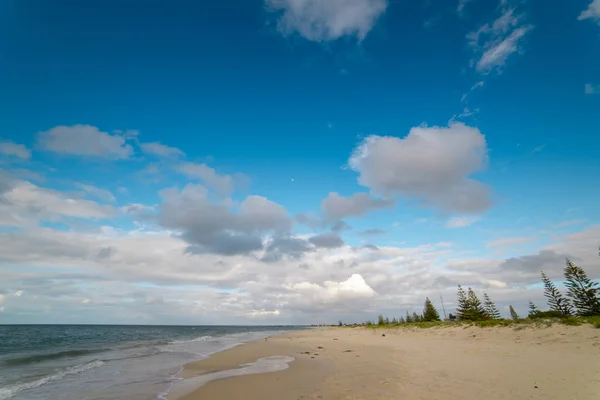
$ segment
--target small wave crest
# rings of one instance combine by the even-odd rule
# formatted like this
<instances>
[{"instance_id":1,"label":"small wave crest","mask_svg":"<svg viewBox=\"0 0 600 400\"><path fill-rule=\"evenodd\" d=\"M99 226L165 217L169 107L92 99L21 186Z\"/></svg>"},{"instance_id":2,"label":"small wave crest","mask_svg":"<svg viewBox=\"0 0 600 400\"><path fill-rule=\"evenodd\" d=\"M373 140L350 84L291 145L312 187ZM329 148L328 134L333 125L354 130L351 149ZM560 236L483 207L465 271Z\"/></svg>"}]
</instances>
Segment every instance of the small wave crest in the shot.
<instances>
[{"instance_id":1,"label":"small wave crest","mask_svg":"<svg viewBox=\"0 0 600 400\"><path fill-rule=\"evenodd\" d=\"M99 360L95 360L88 363L72 366L59 371L53 374L42 377L32 381L16 383L0 388L0 400L7 400L12 398L17 394L25 390L36 388L48 383L59 380L71 375L74 375L85 372L92 369L100 367L105 363Z\"/></svg>"},{"instance_id":2,"label":"small wave crest","mask_svg":"<svg viewBox=\"0 0 600 400\"><path fill-rule=\"evenodd\" d=\"M23 357L19 357L5 360L2 362L6 365L20 365L34 363L63 358L74 357L91 354L98 353L111 350L109 349L88 349L86 350L74 350L62 351L53 353L45 354L41 354Z\"/></svg>"},{"instance_id":3,"label":"small wave crest","mask_svg":"<svg viewBox=\"0 0 600 400\"><path fill-rule=\"evenodd\" d=\"M171 342L171 344L181 344L195 342L201 342L206 341L213 338L211 337L213 336L202 336L197 338L186 340L179 340Z\"/></svg>"}]
</instances>

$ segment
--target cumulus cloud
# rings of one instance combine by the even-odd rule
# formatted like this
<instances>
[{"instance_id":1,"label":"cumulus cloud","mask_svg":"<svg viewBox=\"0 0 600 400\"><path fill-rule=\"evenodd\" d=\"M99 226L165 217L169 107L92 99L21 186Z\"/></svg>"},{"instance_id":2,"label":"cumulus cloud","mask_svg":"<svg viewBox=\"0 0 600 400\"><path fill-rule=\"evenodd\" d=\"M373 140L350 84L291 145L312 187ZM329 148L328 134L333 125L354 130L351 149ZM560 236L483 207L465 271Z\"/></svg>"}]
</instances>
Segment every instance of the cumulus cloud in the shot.
<instances>
[{"instance_id":1,"label":"cumulus cloud","mask_svg":"<svg viewBox=\"0 0 600 400\"><path fill-rule=\"evenodd\" d=\"M285 35L296 33L310 41L322 42L335 40L345 36L355 37L359 40L363 40L372 29L387 7L387 0L264 0L268 10L279 14L278 28L281 33Z\"/></svg>"},{"instance_id":2,"label":"cumulus cloud","mask_svg":"<svg viewBox=\"0 0 600 400\"><path fill-rule=\"evenodd\" d=\"M326 281L321 285L308 282L303 282L287 286L291 289L303 293L303 295L310 296L312 301L322 303L332 303L364 298L370 298L376 295L376 292L368 285L360 274L352 274L349 278L341 282L331 281Z\"/></svg>"},{"instance_id":3,"label":"cumulus cloud","mask_svg":"<svg viewBox=\"0 0 600 400\"><path fill-rule=\"evenodd\" d=\"M485 137L479 130L460 123L453 123L448 127L413 127L405 138L373 136L367 137L354 151L349 161L350 168L359 173L358 182L376 194L386 196L398 195L418 199L426 205L447 211L463 213L473 213L486 210L491 205L490 190L486 185L469 178L471 174L484 168L487 164L487 149Z\"/></svg>"},{"instance_id":4,"label":"cumulus cloud","mask_svg":"<svg viewBox=\"0 0 600 400\"><path fill-rule=\"evenodd\" d=\"M539 275L540 271L543 270L557 271L557 267L563 267L567 256L566 254L558 254L552 250L541 250L539 253L510 258L504 261L499 265L499 269L510 270L535 274Z\"/></svg>"},{"instance_id":5,"label":"cumulus cloud","mask_svg":"<svg viewBox=\"0 0 600 400\"><path fill-rule=\"evenodd\" d=\"M79 156L91 156L100 158L115 159L125 159L130 157L133 153L133 148L127 143L125 138L119 135L112 135L106 132L102 132L96 127L88 125L75 125L73 126L58 126L46 131L38 133L37 140L37 144L40 149L47 151L63 154Z\"/></svg>"},{"instance_id":6,"label":"cumulus cloud","mask_svg":"<svg viewBox=\"0 0 600 400\"><path fill-rule=\"evenodd\" d=\"M524 51L523 50L521 43L526 34L532 30L534 26L524 23L524 17L520 15L515 15L515 9L507 7L503 1L501 9L501 15L495 20L482 26L476 31L469 33L467 37L469 45L474 52L475 56L473 63L477 72L485 74L495 71L500 71L512 54Z\"/></svg>"},{"instance_id":7,"label":"cumulus cloud","mask_svg":"<svg viewBox=\"0 0 600 400\"><path fill-rule=\"evenodd\" d=\"M593 0L584 11L582 11L578 18L578 20L585 20L590 19L600 24L600 0Z\"/></svg>"},{"instance_id":8,"label":"cumulus cloud","mask_svg":"<svg viewBox=\"0 0 600 400\"><path fill-rule=\"evenodd\" d=\"M22 159L27 160L31 158L31 152L25 145L15 143L11 141L0 141L0 154L7 156L17 157Z\"/></svg>"},{"instance_id":9,"label":"cumulus cloud","mask_svg":"<svg viewBox=\"0 0 600 400\"><path fill-rule=\"evenodd\" d=\"M291 229L293 222L285 208L261 196L248 196L240 205L239 212L235 213L224 205L211 203L208 199L208 192L203 186L196 184L189 184L180 192L172 188L161 192L164 201L159 207L159 221L165 227L181 231L182 236L190 245L189 250L193 252L212 252L225 255L244 254L263 249L263 242L262 235L269 232L275 234L285 234Z\"/></svg>"},{"instance_id":10,"label":"cumulus cloud","mask_svg":"<svg viewBox=\"0 0 600 400\"><path fill-rule=\"evenodd\" d=\"M157 157L170 158L184 157L185 153L181 150L177 148L161 144L160 142L150 142L148 143L140 143L140 147L143 153L153 156Z\"/></svg>"},{"instance_id":11,"label":"cumulus cloud","mask_svg":"<svg viewBox=\"0 0 600 400\"><path fill-rule=\"evenodd\" d=\"M390 199L376 199L365 193L356 193L349 197L342 196L332 191L321 203L321 211L325 218L329 220L339 220L348 217L364 217L369 211L374 210L388 208L394 205L394 201Z\"/></svg>"},{"instance_id":12,"label":"cumulus cloud","mask_svg":"<svg viewBox=\"0 0 600 400\"><path fill-rule=\"evenodd\" d=\"M528 300L543 302L542 289L525 289L525 285L539 282L540 266L552 277L560 277L566 255L580 263L592 278L600 277L600 266L596 252L600 228L596 226L574 234L561 237L540 250L553 251L536 258L537 253L511 259L466 259L446 243L429 244L413 247L352 248L347 246L334 249L316 248L301 238L282 235L278 246L297 249L303 256L303 261L284 256L275 263L267 263L254 256L185 252L190 244L168 231L130 231L108 230L77 232L59 231L50 228L0 233L0 293L8 295L9 311L21 306L23 311L38 312L40 303L49 305L57 311L46 316L35 314L36 321L62 321L66 310L80 322L97 322L183 323L190 320L214 323L251 322L247 319L253 310L273 311L278 310L279 314L264 314L265 323L330 323L339 319L350 322L372 318L380 312L389 315L400 310L420 310L424 296L442 293L447 311L455 307L456 282L479 291L486 289L499 306L510 303L525 310ZM12 294L20 290L30 294L19 298L19 304L10 301ZM36 268L3 269L5 265ZM141 287L138 282L151 282L155 285ZM115 312L108 315L105 308L109 305ZM164 299L164 302L148 302L147 299ZM349 279L354 273L363 277Z\"/></svg>"},{"instance_id":13,"label":"cumulus cloud","mask_svg":"<svg viewBox=\"0 0 600 400\"><path fill-rule=\"evenodd\" d=\"M186 175L191 178L201 179L206 185L222 194L227 195L231 194L234 190L235 186L235 180L233 176L229 175L223 175L218 173L212 168L203 163L201 164L190 162L186 162L178 166L178 171Z\"/></svg>"},{"instance_id":14,"label":"cumulus cloud","mask_svg":"<svg viewBox=\"0 0 600 400\"><path fill-rule=\"evenodd\" d=\"M100 204L90 200L80 199L70 197L64 193L50 189L39 187L27 181L16 181L3 195L4 202L0 202L0 224L11 226L21 226L45 220L56 220L62 217L68 217L90 219L103 219L110 218L116 215L116 211L112 206Z\"/></svg>"},{"instance_id":15,"label":"cumulus cloud","mask_svg":"<svg viewBox=\"0 0 600 400\"><path fill-rule=\"evenodd\" d=\"M301 238L290 236L272 237L265 248L265 253L262 258L263 261L270 262L276 262L287 258L296 259L300 258L305 255L305 253L313 251L314 249L309 242Z\"/></svg>"},{"instance_id":16,"label":"cumulus cloud","mask_svg":"<svg viewBox=\"0 0 600 400\"><path fill-rule=\"evenodd\" d=\"M344 241L337 233L333 232L329 232L318 235L309 238L309 242L315 246L321 248L336 248L340 247L344 245Z\"/></svg>"},{"instance_id":17,"label":"cumulus cloud","mask_svg":"<svg viewBox=\"0 0 600 400\"><path fill-rule=\"evenodd\" d=\"M352 229L351 225L350 227L346 222L339 220L341 221L337 221L331 228L332 231L335 232L339 232Z\"/></svg>"}]
</instances>

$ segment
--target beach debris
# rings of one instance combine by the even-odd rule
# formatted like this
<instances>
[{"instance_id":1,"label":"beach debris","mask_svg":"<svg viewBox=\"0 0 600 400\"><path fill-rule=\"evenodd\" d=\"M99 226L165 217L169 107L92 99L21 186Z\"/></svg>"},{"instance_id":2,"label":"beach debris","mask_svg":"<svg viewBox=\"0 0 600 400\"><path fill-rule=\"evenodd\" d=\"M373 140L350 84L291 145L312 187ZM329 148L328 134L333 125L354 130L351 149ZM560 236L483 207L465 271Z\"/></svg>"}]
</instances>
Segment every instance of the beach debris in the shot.
<instances>
[{"instance_id":1,"label":"beach debris","mask_svg":"<svg viewBox=\"0 0 600 400\"><path fill-rule=\"evenodd\" d=\"M310 352L306 351L307 352L302 352L299 354L305 354L310 355Z\"/></svg>"},{"instance_id":2,"label":"beach debris","mask_svg":"<svg viewBox=\"0 0 600 400\"><path fill-rule=\"evenodd\" d=\"M338 338L333 338L333 340L338 340Z\"/></svg>"},{"instance_id":3,"label":"beach debris","mask_svg":"<svg viewBox=\"0 0 600 400\"><path fill-rule=\"evenodd\" d=\"M385 337L386 336L384 332L382 335L382 337Z\"/></svg>"},{"instance_id":4,"label":"beach debris","mask_svg":"<svg viewBox=\"0 0 600 400\"><path fill-rule=\"evenodd\" d=\"M355 350L349 350L351 349L343 351L345 353L353 352Z\"/></svg>"},{"instance_id":5,"label":"beach debris","mask_svg":"<svg viewBox=\"0 0 600 400\"><path fill-rule=\"evenodd\" d=\"M316 357L312 356L310 357L313 359Z\"/></svg>"},{"instance_id":6,"label":"beach debris","mask_svg":"<svg viewBox=\"0 0 600 400\"><path fill-rule=\"evenodd\" d=\"M319 349L323 349L323 347L321 346L316 347Z\"/></svg>"}]
</instances>

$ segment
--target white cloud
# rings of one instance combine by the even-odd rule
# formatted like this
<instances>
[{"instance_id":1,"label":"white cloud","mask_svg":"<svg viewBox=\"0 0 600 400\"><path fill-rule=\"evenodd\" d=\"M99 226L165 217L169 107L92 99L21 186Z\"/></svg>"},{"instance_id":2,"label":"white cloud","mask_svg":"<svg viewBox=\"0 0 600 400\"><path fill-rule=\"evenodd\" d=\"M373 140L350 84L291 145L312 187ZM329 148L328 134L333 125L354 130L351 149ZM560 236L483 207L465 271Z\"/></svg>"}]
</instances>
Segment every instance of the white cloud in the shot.
<instances>
[{"instance_id":1,"label":"white cloud","mask_svg":"<svg viewBox=\"0 0 600 400\"><path fill-rule=\"evenodd\" d=\"M38 147L47 151L63 154L82 156L89 156L112 159L125 159L130 157L133 153L133 148L127 143L125 138L119 135L112 135L106 132L102 132L96 127L88 125L76 125L72 126L58 126L38 134L37 143Z\"/></svg>"},{"instance_id":2,"label":"white cloud","mask_svg":"<svg viewBox=\"0 0 600 400\"><path fill-rule=\"evenodd\" d=\"M331 281L325 281L322 285L306 282L297 283L289 286L290 289L303 293L303 295L310 297L313 302L324 303L329 303L364 298L370 298L376 295L375 291L368 285L360 274L352 274L349 278L341 282Z\"/></svg>"},{"instance_id":3,"label":"white cloud","mask_svg":"<svg viewBox=\"0 0 600 400\"><path fill-rule=\"evenodd\" d=\"M146 154L158 157L171 158L184 157L185 153L177 148L164 145L158 142L152 142L148 143L141 143L140 146L141 150Z\"/></svg>"},{"instance_id":4,"label":"white cloud","mask_svg":"<svg viewBox=\"0 0 600 400\"><path fill-rule=\"evenodd\" d=\"M22 159L27 160L31 158L31 152L25 145L15 143L11 141L0 141L0 154L6 156L10 156L17 157Z\"/></svg>"},{"instance_id":5,"label":"white cloud","mask_svg":"<svg viewBox=\"0 0 600 400\"><path fill-rule=\"evenodd\" d=\"M283 235L288 234L293 224L293 220L288 214L285 208L261 196L249 196L240 204L239 212L233 212L227 205L211 203L208 198L208 192L203 186L195 184L189 184L180 192L174 189L166 190L160 193L164 200L159 209L159 221L164 227L182 232L182 237L190 244L189 251L194 252L206 252L227 255L246 254L264 249L263 233L272 232Z\"/></svg>"},{"instance_id":6,"label":"white cloud","mask_svg":"<svg viewBox=\"0 0 600 400\"><path fill-rule=\"evenodd\" d=\"M441 292L448 310L454 307L456 282L480 291L486 289L499 306L509 303L525 309L528 299L543 303L542 290L524 290L524 285L539 282L539 270L543 268L552 276L560 276L566 255L581 264L592 278L600 277L600 266L597 255L598 226L583 231L558 238L539 253L510 259L466 259L446 243L426 244L415 247L387 247L354 249L347 246L333 249L319 249L305 254L302 260L282 259L276 263L266 263L253 256L186 253L188 243L166 231L156 232L119 231L69 232L46 229L34 229L18 233L0 233L0 294L14 293L18 289L37 295L22 297L17 306L30 312L39 309L39 304L46 304L56 311L49 316L55 321L64 321L63 315L77 315L79 322L96 322L143 321L155 323L180 323L194 321L217 323L252 323L246 318L263 317L270 323L309 323L334 322L341 318L347 322L362 321L381 313L392 316L394 312L421 309L424 297ZM36 268L6 269L5 265ZM154 284L141 287L137 282L149 282ZM112 312L107 314L105 304L110 304Z\"/></svg>"},{"instance_id":7,"label":"white cloud","mask_svg":"<svg viewBox=\"0 0 600 400\"><path fill-rule=\"evenodd\" d=\"M0 220L4 225L13 226L20 226L44 220L56 220L62 217L70 217L92 219L110 218L116 215L116 211L112 206L99 204L94 201L72 198L65 194L54 190L39 187L29 182L23 181L17 181L4 195L4 202L0 202Z\"/></svg>"},{"instance_id":8,"label":"white cloud","mask_svg":"<svg viewBox=\"0 0 600 400\"><path fill-rule=\"evenodd\" d=\"M273 316L277 316L281 314L279 310L266 310L263 309L259 310L253 310L247 313L251 317Z\"/></svg>"},{"instance_id":9,"label":"white cloud","mask_svg":"<svg viewBox=\"0 0 600 400\"><path fill-rule=\"evenodd\" d=\"M309 40L319 42L335 40L345 36L354 36L359 40L363 40L372 29L387 7L387 0L264 0L268 10L279 14L278 27L281 33L285 35L296 33Z\"/></svg>"},{"instance_id":10,"label":"white cloud","mask_svg":"<svg viewBox=\"0 0 600 400\"><path fill-rule=\"evenodd\" d=\"M321 203L321 212L327 220L337 220L349 217L364 217L369 211L393 207L395 201L388 199L376 199L370 196L366 193L356 193L349 197L342 196L332 191Z\"/></svg>"},{"instance_id":11,"label":"white cloud","mask_svg":"<svg viewBox=\"0 0 600 400\"><path fill-rule=\"evenodd\" d=\"M596 22L600 24L600 0L593 0L588 6L587 10L582 11L578 18L578 20L582 20L591 19Z\"/></svg>"},{"instance_id":12,"label":"white cloud","mask_svg":"<svg viewBox=\"0 0 600 400\"><path fill-rule=\"evenodd\" d=\"M477 222L481 220L481 219L482 218L478 217L460 216L462 217L454 217L448 220L445 226L452 229L458 228L462 228L470 226Z\"/></svg>"},{"instance_id":13,"label":"white cloud","mask_svg":"<svg viewBox=\"0 0 600 400\"><path fill-rule=\"evenodd\" d=\"M212 168L203 163L201 164L190 162L186 162L178 165L178 171L192 178L199 178L209 187L224 195L230 195L234 190L235 184L235 180L233 176L224 174L224 175L218 173Z\"/></svg>"},{"instance_id":14,"label":"white cloud","mask_svg":"<svg viewBox=\"0 0 600 400\"><path fill-rule=\"evenodd\" d=\"M418 199L426 205L447 211L463 213L480 212L490 207L490 189L485 185L469 178L469 175L486 167L487 161L487 149L485 137L479 130L460 123L454 123L447 127L414 127L405 138L372 136L365 139L354 151L349 161L350 168L359 173L358 180L360 184L369 188L376 194L386 196L399 195Z\"/></svg>"},{"instance_id":15,"label":"white cloud","mask_svg":"<svg viewBox=\"0 0 600 400\"><path fill-rule=\"evenodd\" d=\"M345 242L341 238L338 233L332 232L328 232L322 234L311 237L308 241L315 246L319 248L337 248L343 246Z\"/></svg>"},{"instance_id":16,"label":"white cloud","mask_svg":"<svg viewBox=\"0 0 600 400\"><path fill-rule=\"evenodd\" d=\"M500 72L510 56L515 53L523 52L521 43L526 34L532 30L533 26L523 23L524 17L519 15L515 15L515 10L504 5L501 9L502 13L493 23L489 23L482 26L476 31L469 33L467 37L470 46L474 51L476 58L472 61L475 65L476 71L483 74L487 74L493 71Z\"/></svg>"},{"instance_id":17,"label":"white cloud","mask_svg":"<svg viewBox=\"0 0 600 400\"><path fill-rule=\"evenodd\" d=\"M585 94L592 95L596 94L600 94L600 84L596 84L586 83L584 88Z\"/></svg>"}]
</instances>

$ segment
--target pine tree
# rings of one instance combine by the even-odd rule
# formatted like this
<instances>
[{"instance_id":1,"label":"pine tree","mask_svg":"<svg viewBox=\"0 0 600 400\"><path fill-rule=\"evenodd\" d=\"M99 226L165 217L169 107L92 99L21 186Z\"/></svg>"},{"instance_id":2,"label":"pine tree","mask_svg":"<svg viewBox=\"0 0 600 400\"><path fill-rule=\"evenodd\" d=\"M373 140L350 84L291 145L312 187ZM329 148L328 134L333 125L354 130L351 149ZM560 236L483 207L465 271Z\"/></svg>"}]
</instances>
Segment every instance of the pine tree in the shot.
<instances>
[{"instance_id":1,"label":"pine tree","mask_svg":"<svg viewBox=\"0 0 600 400\"><path fill-rule=\"evenodd\" d=\"M548 305L552 311L560 312L563 316L568 316L572 315L572 307L568 299L563 297L562 295L543 271L542 270L541 274L545 289L544 291L544 295L548 300Z\"/></svg>"},{"instance_id":2,"label":"pine tree","mask_svg":"<svg viewBox=\"0 0 600 400\"><path fill-rule=\"evenodd\" d=\"M469 320L469 314L470 310L467 297L464 291L460 285L458 285L458 294L457 292L458 304L456 309L457 311L457 318L460 320Z\"/></svg>"},{"instance_id":3,"label":"pine tree","mask_svg":"<svg viewBox=\"0 0 600 400\"><path fill-rule=\"evenodd\" d=\"M423 316L423 320L428 322L431 321L440 321L440 317L439 314L433 304L429 299L430 298L426 298L424 306Z\"/></svg>"},{"instance_id":4,"label":"pine tree","mask_svg":"<svg viewBox=\"0 0 600 400\"><path fill-rule=\"evenodd\" d=\"M414 322L412 317L408 312L407 310L406 314L406 318L405 319L406 323L411 323L416 322L415 320Z\"/></svg>"},{"instance_id":5,"label":"pine tree","mask_svg":"<svg viewBox=\"0 0 600 400\"><path fill-rule=\"evenodd\" d=\"M529 311L528 318L532 318L536 316L539 312L539 310L535 304L531 301L529 301Z\"/></svg>"},{"instance_id":6,"label":"pine tree","mask_svg":"<svg viewBox=\"0 0 600 400\"><path fill-rule=\"evenodd\" d=\"M501 319L501 317L500 313L495 304L490 298L486 292L484 292L484 307L488 318L497 320Z\"/></svg>"},{"instance_id":7,"label":"pine tree","mask_svg":"<svg viewBox=\"0 0 600 400\"><path fill-rule=\"evenodd\" d=\"M468 296L467 300L468 300L469 311L472 321L486 320L488 317L486 311L478 298L475 293L471 288L468 288Z\"/></svg>"},{"instance_id":8,"label":"pine tree","mask_svg":"<svg viewBox=\"0 0 600 400\"><path fill-rule=\"evenodd\" d=\"M564 275L566 280L565 285L567 288L567 295L571 300L573 304L577 309L577 314L581 316L593 316L600 315L600 289L596 287L598 284L589 279L583 269L567 259L566 266L564 270Z\"/></svg>"},{"instance_id":9,"label":"pine tree","mask_svg":"<svg viewBox=\"0 0 600 400\"><path fill-rule=\"evenodd\" d=\"M393 317L392 321L390 322L393 324L398 324L398 319L397 321L396 317Z\"/></svg>"},{"instance_id":10,"label":"pine tree","mask_svg":"<svg viewBox=\"0 0 600 400\"><path fill-rule=\"evenodd\" d=\"M509 306L509 311L512 319L514 320L518 320L519 318L519 316L514 309L512 305Z\"/></svg>"},{"instance_id":11,"label":"pine tree","mask_svg":"<svg viewBox=\"0 0 600 400\"><path fill-rule=\"evenodd\" d=\"M405 320L404 317L400 317L399 322L401 324L407 323L406 322Z\"/></svg>"},{"instance_id":12,"label":"pine tree","mask_svg":"<svg viewBox=\"0 0 600 400\"><path fill-rule=\"evenodd\" d=\"M389 324L390 322L389 318L387 317L385 317L385 321L384 319L385 324Z\"/></svg>"},{"instance_id":13,"label":"pine tree","mask_svg":"<svg viewBox=\"0 0 600 400\"><path fill-rule=\"evenodd\" d=\"M385 317L384 319L383 315L379 315L378 318L378 325L384 325L385 323Z\"/></svg>"},{"instance_id":14,"label":"pine tree","mask_svg":"<svg viewBox=\"0 0 600 400\"><path fill-rule=\"evenodd\" d=\"M422 316L418 314L415 312L414 311L412 316L413 322L422 322Z\"/></svg>"}]
</instances>

